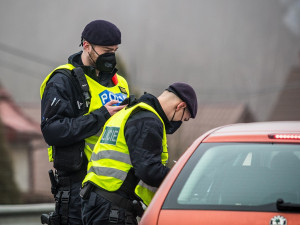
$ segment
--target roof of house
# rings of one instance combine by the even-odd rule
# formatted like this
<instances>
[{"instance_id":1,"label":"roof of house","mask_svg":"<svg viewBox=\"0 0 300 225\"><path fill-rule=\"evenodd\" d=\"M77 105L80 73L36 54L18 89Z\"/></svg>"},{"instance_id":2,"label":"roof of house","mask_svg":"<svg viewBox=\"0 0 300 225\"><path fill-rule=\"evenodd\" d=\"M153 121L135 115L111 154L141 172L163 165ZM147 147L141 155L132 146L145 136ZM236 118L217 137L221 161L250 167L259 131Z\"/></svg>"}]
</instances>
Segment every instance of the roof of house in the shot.
<instances>
[{"instance_id":1,"label":"roof of house","mask_svg":"<svg viewBox=\"0 0 300 225\"><path fill-rule=\"evenodd\" d=\"M42 123L41 122L41 109L40 105L34 104L20 104L21 108L22 108L22 112L33 121L38 124Z\"/></svg>"},{"instance_id":2,"label":"roof of house","mask_svg":"<svg viewBox=\"0 0 300 225\"><path fill-rule=\"evenodd\" d=\"M300 120L300 67L294 67L291 71L287 77L285 84L282 91L278 98L277 102L270 117L270 120L276 120L274 121L285 120Z\"/></svg>"},{"instance_id":3,"label":"roof of house","mask_svg":"<svg viewBox=\"0 0 300 225\"><path fill-rule=\"evenodd\" d=\"M24 113L16 104L12 99L8 92L4 88L0 87L0 118L4 127L4 132L6 137L8 141L12 141L17 139L22 140L32 139L33 138L42 136L39 124L28 117Z\"/></svg>"}]
</instances>

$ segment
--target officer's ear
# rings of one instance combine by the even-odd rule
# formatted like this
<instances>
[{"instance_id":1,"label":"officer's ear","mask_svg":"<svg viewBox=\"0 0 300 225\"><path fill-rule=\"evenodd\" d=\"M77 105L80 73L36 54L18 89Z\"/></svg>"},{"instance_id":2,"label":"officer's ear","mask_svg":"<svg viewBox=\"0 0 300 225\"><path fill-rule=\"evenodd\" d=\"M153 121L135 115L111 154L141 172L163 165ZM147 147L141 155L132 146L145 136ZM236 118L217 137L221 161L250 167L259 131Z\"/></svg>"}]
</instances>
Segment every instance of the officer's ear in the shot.
<instances>
[{"instance_id":1,"label":"officer's ear","mask_svg":"<svg viewBox=\"0 0 300 225\"><path fill-rule=\"evenodd\" d=\"M176 111L180 111L178 110L183 109L187 107L187 104L185 102L181 102L177 105L176 110Z\"/></svg>"},{"instance_id":2,"label":"officer's ear","mask_svg":"<svg viewBox=\"0 0 300 225\"><path fill-rule=\"evenodd\" d=\"M84 50L89 51L89 50L91 47L91 45L88 41L84 40L83 41L82 45Z\"/></svg>"}]
</instances>

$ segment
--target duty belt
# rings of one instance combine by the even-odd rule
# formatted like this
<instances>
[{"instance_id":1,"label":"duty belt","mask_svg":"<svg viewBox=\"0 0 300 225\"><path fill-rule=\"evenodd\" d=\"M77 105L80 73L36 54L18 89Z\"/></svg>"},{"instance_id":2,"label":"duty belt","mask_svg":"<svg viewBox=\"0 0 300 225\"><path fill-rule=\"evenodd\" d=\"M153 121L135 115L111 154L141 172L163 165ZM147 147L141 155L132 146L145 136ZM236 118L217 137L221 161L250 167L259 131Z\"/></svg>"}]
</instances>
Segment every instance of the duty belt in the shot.
<instances>
[{"instance_id":1,"label":"duty belt","mask_svg":"<svg viewBox=\"0 0 300 225\"><path fill-rule=\"evenodd\" d=\"M109 201L114 205L124 209L140 217L141 217L144 211L142 207L138 201L134 200L132 201L123 197L116 193L107 191L96 186L90 183L89 184L84 186L83 189L88 188L89 185L92 185L93 187L91 191L92 191Z\"/></svg>"}]
</instances>

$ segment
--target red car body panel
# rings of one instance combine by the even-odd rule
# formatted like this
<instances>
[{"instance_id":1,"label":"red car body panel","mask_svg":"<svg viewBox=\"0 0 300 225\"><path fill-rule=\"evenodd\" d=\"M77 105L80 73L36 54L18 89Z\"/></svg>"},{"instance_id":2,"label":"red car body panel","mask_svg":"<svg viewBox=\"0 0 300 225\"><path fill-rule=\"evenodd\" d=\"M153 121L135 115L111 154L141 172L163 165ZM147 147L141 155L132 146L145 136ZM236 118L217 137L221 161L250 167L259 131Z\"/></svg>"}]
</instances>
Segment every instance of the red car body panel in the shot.
<instances>
[{"instance_id":1,"label":"red car body panel","mask_svg":"<svg viewBox=\"0 0 300 225\"><path fill-rule=\"evenodd\" d=\"M258 123L238 124L230 125L222 127L216 130L209 135L203 142L274 142L291 143L291 140L274 139L270 139L269 136L271 134L299 134L300 129L299 124L300 122L294 122L290 121L288 122L264 122ZM296 143L300 143L299 139L293 141ZM245 131L245 125L248 128Z\"/></svg>"},{"instance_id":2,"label":"red car body panel","mask_svg":"<svg viewBox=\"0 0 300 225\"><path fill-rule=\"evenodd\" d=\"M168 193L180 172L197 147L203 142L249 142L294 143L300 143L300 139L296 140L272 139L268 135L275 134L296 134L300 135L300 121L289 121L287 122L264 122L241 124L234 124L216 128L209 131L198 138L193 143L180 158L171 170L159 188L148 208L146 210L139 224L142 225L148 225L187 224L191 225L196 224L207 224L214 225L225 224L236 225L249 224L253 225L257 224L270 224L271 218L277 215L281 215L285 217L289 224L300 224L300 213L266 212L229 211L205 210L165 210L161 209L165 199Z\"/></svg>"},{"instance_id":3,"label":"red car body panel","mask_svg":"<svg viewBox=\"0 0 300 225\"><path fill-rule=\"evenodd\" d=\"M279 215L279 213L269 212L247 212L227 211L223 211L187 210L162 210L159 216L158 225L165 225L169 224L176 225L174 224L189 225L197 225L201 224L218 225L222 224L231 225L238 225L245 224L256 225L260 225L264 224L266 225L270 224L270 220L275 216ZM291 213L280 213L280 215L285 217L289 224L300 224L299 218L299 214Z\"/></svg>"}]
</instances>

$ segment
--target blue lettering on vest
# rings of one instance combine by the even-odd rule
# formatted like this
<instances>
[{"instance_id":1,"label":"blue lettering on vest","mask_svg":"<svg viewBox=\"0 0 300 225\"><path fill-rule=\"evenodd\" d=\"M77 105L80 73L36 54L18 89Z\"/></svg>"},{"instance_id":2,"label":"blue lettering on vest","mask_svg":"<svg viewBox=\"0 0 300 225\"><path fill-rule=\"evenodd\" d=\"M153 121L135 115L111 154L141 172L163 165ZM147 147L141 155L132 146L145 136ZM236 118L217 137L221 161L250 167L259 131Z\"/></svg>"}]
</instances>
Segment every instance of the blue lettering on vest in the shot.
<instances>
[{"instance_id":1,"label":"blue lettering on vest","mask_svg":"<svg viewBox=\"0 0 300 225\"><path fill-rule=\"evenodd\" d=\"M120 102L117 104L113 104L115 105L119 105L127 96L125 94L121 93L114 93L107 90L105 90L99 94L99 96L103 105L104 105L112 100L117 100Z\"/></svg>"}]
</instances>

